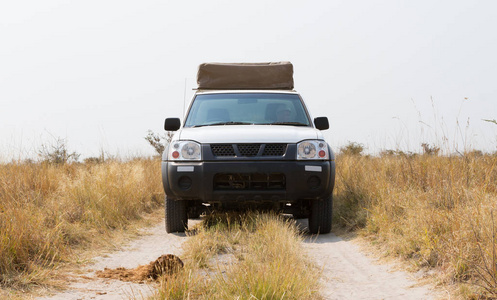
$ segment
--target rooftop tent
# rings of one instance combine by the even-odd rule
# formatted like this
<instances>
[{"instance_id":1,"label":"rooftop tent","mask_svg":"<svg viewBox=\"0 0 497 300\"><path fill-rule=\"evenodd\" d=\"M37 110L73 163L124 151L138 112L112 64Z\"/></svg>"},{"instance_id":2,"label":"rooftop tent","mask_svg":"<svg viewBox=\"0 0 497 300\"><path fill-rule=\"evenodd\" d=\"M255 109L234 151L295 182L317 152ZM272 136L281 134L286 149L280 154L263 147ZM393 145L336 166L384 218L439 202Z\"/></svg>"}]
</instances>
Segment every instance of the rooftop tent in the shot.
<instances>
[{"instance_id":1,"label":"rooftop tent","mask_svg":"<svg viewBox=\"0 0 497 300\"><path fill-rule=\"evenodd\" d=\"M199 66L197 77L198 89L265 89L292 90L294 86L293 77L293 65L289 62L271 62L269 63L204 63Z\"/></svg>"}]
</instances>

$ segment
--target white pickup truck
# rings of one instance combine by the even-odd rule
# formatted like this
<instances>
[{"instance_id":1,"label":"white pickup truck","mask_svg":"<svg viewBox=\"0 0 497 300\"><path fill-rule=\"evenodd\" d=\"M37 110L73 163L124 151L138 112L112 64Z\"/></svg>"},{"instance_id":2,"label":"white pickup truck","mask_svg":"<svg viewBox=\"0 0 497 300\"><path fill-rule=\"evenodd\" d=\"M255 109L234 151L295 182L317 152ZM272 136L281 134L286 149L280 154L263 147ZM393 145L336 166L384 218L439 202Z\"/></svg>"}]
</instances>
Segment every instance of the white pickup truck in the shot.
<instances>
[{"instance_id":1,"label":"white pickup truck","mask_svg":"<svg viewBox=\"0 0 497 300\"><path fill-rule=\"evenodd\" d=\"M162 158L162 175L165 194L165 223L167 232L182 232L187 228L188 218L196 217L205 210L258 209L268 209L291 214L298 218L309 218L309 232L314 233L327 233L331 231L332 211L332 195L335 179L335 157L330 147L325 141L321 131L329 128L327 117L312 119L301 96L293 89L293 66L289 63L266 63L262 64L204 64L200 66L197 80L199 85L183 122L178 118L166 118L165 131L176 131Z\"/></svg>"}]
</instances>

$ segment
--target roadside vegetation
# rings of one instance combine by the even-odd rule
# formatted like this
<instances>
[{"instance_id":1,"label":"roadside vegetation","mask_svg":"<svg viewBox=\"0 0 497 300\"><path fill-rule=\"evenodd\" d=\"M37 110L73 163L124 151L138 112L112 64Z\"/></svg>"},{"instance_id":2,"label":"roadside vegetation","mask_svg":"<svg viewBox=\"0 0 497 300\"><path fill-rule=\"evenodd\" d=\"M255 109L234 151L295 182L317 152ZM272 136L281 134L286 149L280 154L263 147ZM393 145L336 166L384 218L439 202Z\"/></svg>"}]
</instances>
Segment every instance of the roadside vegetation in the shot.
<instances>
[{"instance_id":1,"label":"roadside vegetation","mask_svg":"<svg viewBox=\"0 0 497 300\"><path fill-rule=\"evenodd\" d=\"M385 255L405 258L418 268L438 270L440 284L456 288L455 293L463 298L485 299L497 297L497 153L487 154L477 151L453 155L441 155L438 147L422 144L424 154L405 153L401 151L385 151L378 156L362 155L361 145L354 143L343 148L341 153L337 158L337 178L334 215L335 226L355 230L368 237L379 246Z\"/></svg>"},{"instance_id":2,"label":"roadside vegetation","mask_svg":"<svg viewBox=\"0 0 497 300\"><path fill-rule=\"evenodd\" d=\"M320 299L318 280L321 272L310 261L303 251L301 243L304 238L294 220L271 214L248 213L240 215L234 214L214 214L204 219L201 224L189 233L191 237L185 242L183 258L185 265L184 269L172 277L163 278L160 289L152 299Z\"/></svg>"},{"instance_id":3,"label":"roadside vegetation","mask_svg":"<svg viewBox=\"0 0 497 300\"><path fill-rule=\"evenodd\" d=\"M153 159L134 159L127 161L98 157L87 159L84 164L77 162L79 155L68 151L63 141L58 141L54 147L44 147L40 152L40 161L17 161L0 164L0 296L2 288L18 290L26 290L33 286L49 284L55 269L63 262L73 262L77 260L73 250L93 246L119 231L130 228L130 224L141 219L143 215L151 212L163 203L163 193L160 178L160 161Z\"/></svg>"},{"instance_id":4,"label":"roadside vegetation","mask_svg":"<svg viewBox=\"0 0 497 300\"><path fill-rule=\"evenodd\" d=\"M422 153L408 153L397 150L386 150L375 156L364 154L365 145L349 142L337 156L337 179L334 197L334 227L355 231L372 241L386 256L403 258L417 269L434 270L439 284L452 289L453 294L465 299L497 299L497 153L490 154L474 151L445 156L437 146L422 144ZM160 208L164 202L160 174L160 161L156 159L133 159L124 161L103 155L78 162L80 155L67 149L62 139L53 146L41 148L39 160L16 161L0 164L0 297L3 288L24 291L33 286L48 285L61 264L77 261L74 250L89 248L120 232L125 231L144 216ZM293 220L275 215L250 213L244 215L218 214L205 217L201 224L189 232L182 257L185 263L184 270L163 280L153 299L319 299L319 270L309 262L301 247L303 236ZM159 146L161 140L150 133L149 144ZM154 146L158 154L164 149Z\"/></svg>"}]
</instances>

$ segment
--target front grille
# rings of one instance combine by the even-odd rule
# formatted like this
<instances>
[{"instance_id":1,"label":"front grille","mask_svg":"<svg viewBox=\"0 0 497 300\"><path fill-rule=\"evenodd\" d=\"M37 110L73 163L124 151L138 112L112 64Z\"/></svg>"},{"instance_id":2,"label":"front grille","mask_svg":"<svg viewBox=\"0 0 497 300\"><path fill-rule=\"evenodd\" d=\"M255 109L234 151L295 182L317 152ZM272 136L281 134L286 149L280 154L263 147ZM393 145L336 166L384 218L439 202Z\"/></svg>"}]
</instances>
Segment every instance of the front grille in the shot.
<instances>
[{"instance_id":1,"label":"front grille","mask_svg":"<svg viewBox=\"0 0 497 300\"><path fill-rule=\"evenodd\" d=\"M255 157L260 155L262 156L284 156L287 148L287 144L262 144L256 143L258 144L212 144L210 145L212 153L215 157L234 157L238 156L243 157ZM260 154L261 147L265 147L262 153Z\"/></svg>"},{"instance_id":2,"label":"front grille","mask_svg":"<svg viewBox=\"0 0 497 300\"><path fill-rule=\"evenodd\" d=\"M214 144L212 146L211 144L211 149L215 157L216 156L235 156L235 152L232 144Z\"/></svg>"},{"instance_id":3,"label":"front grille","mask_svg":"<svg viewBox=\"0 0 497 300\"><path fill-rule=\"evenodd\" d=\"M213 186L214 190L285 190L286 184L285 174L279 173L271 173L267 174L263 173L219 173L214 176Z\"/></svg>"},{"instance_id":4,"label":"front grille","mask_svg":"<svg viewBox=\"0 0 497 300\"><path fill-rule=\"evenodd\" d=\"M259 152L261 145L262 144L238 144L237 146L241 156L249 156L249 157L253 156L257 156L257 155Z\"/></svg>"},{"instance_id":5,"label":"front grille","mask_svg":"<svg viewBox=\"0 0 497 300\"><path fill-rule=\"evenodd\" d=\"M264 149L263 156L282 156L285 154L287 146L287 144L266 144Z\"/></svg>"}]
</instances>

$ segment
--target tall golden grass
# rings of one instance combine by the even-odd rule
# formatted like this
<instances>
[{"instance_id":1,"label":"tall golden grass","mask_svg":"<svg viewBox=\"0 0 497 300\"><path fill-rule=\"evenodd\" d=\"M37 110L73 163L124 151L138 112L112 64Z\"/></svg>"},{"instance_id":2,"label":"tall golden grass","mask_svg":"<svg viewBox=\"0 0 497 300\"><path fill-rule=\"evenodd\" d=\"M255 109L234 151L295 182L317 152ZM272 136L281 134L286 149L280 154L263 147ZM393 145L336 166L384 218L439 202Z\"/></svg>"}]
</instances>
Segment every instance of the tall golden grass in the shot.
<instances>
[{"instance_id":1,"label":"tall golden grass","mask_svg":"<svg viewBox=\"0 0 497 300\"><path fill-rule=\"evenodd\" d=\"M97 239L115 229L124 229L133 220L139 219L143 213L149 212L163 202L163 193L160 178L160 161L149 159L136 159L128 162L108 161L101 163L85 163L59 164L19 162L0 165L0 286L17 288L33 284L42 284L49 278L50 272L58 263L70 260L71 250L75 247Z\"/></svg>"},{"instance_id":2,"label":"tall golden grass","mask_svg":"<svg viewBox=\"0 0 497 300\"><path fill-rule=\"evenodd\" d=\"M482 155L479 151L458 156L408 155L397 151L380 157L375 157L356 155L341 155L337 157L337 179L334 218L339 225L351 228L359 228L361 233L373 238L382 245L386 255L400 256L414 262L418 267L435 268L443 274L441 281L446 284L456 283L459 288L457 294L465 298L485 296L497 297L497 232L497 155Z\"/></svg>"},{"instance_id":3,"label":"tall golden grass","mask_svg":"<svg viewBox=\"0 0 497 300\"><path fill-rule=\"evenodd\" d=\"M433 268L441 271L441 281L446 284L457 284L461 297L497 296L497 156L475 152L456 156L419 155L391 152L381 156L337 155L337 180L334 207L335 226L353 228L378 242L387 255L404 257L422 268ZM163 194L160 178L160 161L150 159L136 159L124 162L112 160L101 163L85 163L57 164L20 162L0 165L0 287L18 287L45 283L54 267L61 262L71 260L72 249L106 235L113 230L124 229L133 221L162 204ZM176 279L165 282L157 298L163 299L173 295L203 295L207 300L222 295L227 298L247 292L246 296L268 297L288 297L287 289L292 288L294 298L315 298L317 273L305 259L289 262L291 257L300 257L300 249L297 245L301 238L293 225L278 220L274 221L266 220L261 223L245 221L225 224L220 220L202 229L188 242L190 267ZM196 275L194 268L208 268L211 257L220 253L232 253L238 263L209 279L209 293L200 291L207 288L205 280ZM271 248L286 243L291 253L282 255L281 247ZM312 288L299 290L299 282L304 282ZM271 265L263 259L273 257ZM289 268L295 266L299 268L289 272Z\"/></svg>"}]
</instances>

